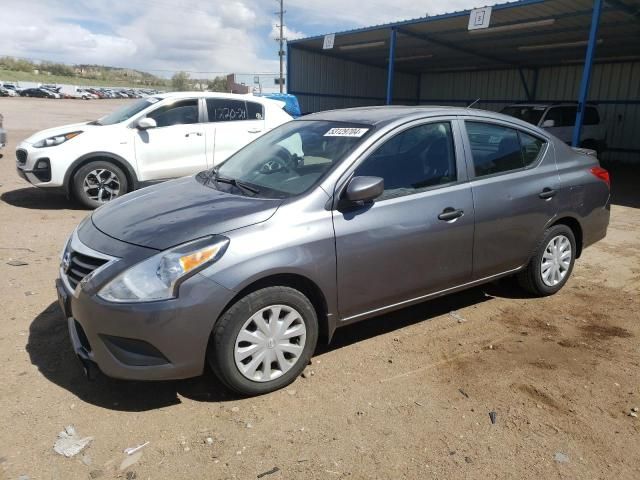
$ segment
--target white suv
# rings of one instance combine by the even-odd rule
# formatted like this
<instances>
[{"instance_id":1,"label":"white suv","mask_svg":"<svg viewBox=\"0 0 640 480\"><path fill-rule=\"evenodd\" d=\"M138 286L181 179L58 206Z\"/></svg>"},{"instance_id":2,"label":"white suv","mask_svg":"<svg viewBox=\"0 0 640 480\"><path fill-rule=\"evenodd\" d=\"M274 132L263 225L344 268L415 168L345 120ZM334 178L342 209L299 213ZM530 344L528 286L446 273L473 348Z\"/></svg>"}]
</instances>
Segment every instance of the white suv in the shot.
<instances>
[{"instance_id":1,"label":"white suv","mask_svg":"<svg viewBox=\"0 0 640 480\"><path fill-rule=\"evenodd\" d=\"M262 134L293 118L283 110L284 102L246 95L191 92L179 92L152 96L141 99L95 121L76 124L40 131L19 144L16 151L18 174L35 186L61 188L90 208L94 208L130 191L150 183L192 174L213 167Z\"/></svg>"},{"instance_id":2,"label":"white suv","mask_svg":"<svg viewBox=\"0 0 640 480\"><path fill-rule=\"evenodd\" d=\"M572 142L573 133L577 112L577 103L560 103L558 104L520 104L510 105L504 108L501 113L521 119L542 128L568 144ZM599 153L606 149L606 129L596 106L587 104L585 108L585 113L581 132L580 147L592 149Z\"/></svg>"}]
</instances>

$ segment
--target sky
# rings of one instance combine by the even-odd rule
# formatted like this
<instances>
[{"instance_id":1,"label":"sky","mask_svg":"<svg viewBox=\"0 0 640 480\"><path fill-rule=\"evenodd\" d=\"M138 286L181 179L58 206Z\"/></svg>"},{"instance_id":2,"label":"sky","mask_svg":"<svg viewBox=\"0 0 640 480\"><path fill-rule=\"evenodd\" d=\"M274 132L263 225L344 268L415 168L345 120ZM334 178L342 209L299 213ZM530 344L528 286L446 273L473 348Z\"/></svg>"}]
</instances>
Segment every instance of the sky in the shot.
<instances>
[{"instance_id":1,"label":"sky","mask_svg":"<svg viewBox=\"0 0 640 480\"><path fill-rule=\"evenodd\" d=\"M279 5L277 0L22 0L2 9L2 27L0 31L0 56L6 55L74 64L88 63L140 69L167 78L177 71L188 71L192 77L207 78L224 73L274 73L278 71L276 13ZM471 8L487 4L487 0L285 0L285 32L288 40L400 20Z\"/></svg>"}]
</instances>

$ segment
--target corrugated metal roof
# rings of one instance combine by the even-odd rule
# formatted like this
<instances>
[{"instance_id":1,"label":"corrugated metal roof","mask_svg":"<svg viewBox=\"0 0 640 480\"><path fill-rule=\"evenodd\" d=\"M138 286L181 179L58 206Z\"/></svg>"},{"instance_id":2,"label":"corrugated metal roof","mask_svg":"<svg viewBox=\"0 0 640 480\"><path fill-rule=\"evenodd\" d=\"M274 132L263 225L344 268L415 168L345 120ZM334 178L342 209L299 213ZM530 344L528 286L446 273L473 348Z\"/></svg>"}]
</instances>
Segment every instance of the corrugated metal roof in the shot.
<instances>
[{"instance_id":1,"label":"corrugated metal roof","mask_svg":"<svg viewBox=\"0 0 640 480\"><path fill-rule=\"evenodd\" d=\"M336 33L334 49L322 50L323 35L289 42L290 48L314 51L321 54L386 68L390 30L398 31L395 69L400 72L415 73L433 71L453 71L461 69L488 69L521 66L527 67L583 63L590 24L593 0L523 0L493 6L490 28L476 33L467 30L469 10L454 12ZM599 42L596 52L596 61L610 61L640 58L640 0L606 0L600 21Z\"/></svg>"}]
</instances>

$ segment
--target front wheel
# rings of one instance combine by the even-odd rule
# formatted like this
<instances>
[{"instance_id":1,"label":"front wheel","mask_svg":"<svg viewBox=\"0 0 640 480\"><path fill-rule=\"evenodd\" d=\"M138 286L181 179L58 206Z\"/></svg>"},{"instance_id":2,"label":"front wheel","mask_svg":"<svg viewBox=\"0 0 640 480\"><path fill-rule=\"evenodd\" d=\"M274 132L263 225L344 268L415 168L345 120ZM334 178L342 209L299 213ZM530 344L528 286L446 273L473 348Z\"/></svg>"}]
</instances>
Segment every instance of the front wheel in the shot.
<instances>
[{"instance_id":1,"label":"front wheel","mask_svg":"<svg viewBox=\"0 0 640 480\"><path fill-rule=\"evenodd\" d=\"M110 162L99 160L93 161L79 168L72 179L73 185L73 192L76 198L84 205L92 209L100 206L128 192L128 184L126 176L122 169Z\"/></svg>"},{"instance_id":2,"label":"front wheel","mask_svg":"<svg viewBox=\"0 0 640 480\"><path fill-rule=\"evenodd\" d=\"M559 224L547 229L531 260L526 268L518 274L518 279L521 286L531 293L537 296L546 296L554 294L562 288L571 274L575 262L576 248L575 237L572 230L568 226Z\"/></svg>"},{"instance_id":3,"label":"front wheel","mask_svg":"<svg viewBox=\"0 0 640 480\"><path fill-rule=\"evenodd\" d=\"M284 387L292 382L302 373L316 347L318 335L318 321L314 307L305 295L295 289L287 287L269 287L251 293L238 301L222 315L215 326L207 356L208 362L215 374L226 386L240 394L247 396L265 394Z\"/></svg>"}]
</instances>

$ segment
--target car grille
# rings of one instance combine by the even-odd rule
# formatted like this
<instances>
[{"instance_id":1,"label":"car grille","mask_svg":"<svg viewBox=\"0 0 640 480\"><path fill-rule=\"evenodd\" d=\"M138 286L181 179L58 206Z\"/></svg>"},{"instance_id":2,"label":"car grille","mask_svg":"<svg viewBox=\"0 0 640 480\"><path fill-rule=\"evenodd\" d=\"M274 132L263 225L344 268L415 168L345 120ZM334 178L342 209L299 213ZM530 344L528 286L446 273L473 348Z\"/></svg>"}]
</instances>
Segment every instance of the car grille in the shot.
<instances>
[{"instance_id":1,"label":"car grille","mask_svg":"<svg viewBox=\"0 0 640 480\"><path fill-rule=\"evenodd\" d=\"M17 160L19 164L23 165L26 163L27 157L27 151L22 149L18 149L17 151L16 149L16 154Z\"/></svg>"},{"instance_id":2,"label":"car grille","mask_svg":"<svg viewBox=\"0 0 640 480\"><path fill-rule=\"evenodd\" d=\"M76 286L88 275L96 269L107 263L108 260L94 257L79 253L69 249L69 265L65 272L69 285L75 290Z\"/></svg>"}]
</instances>

